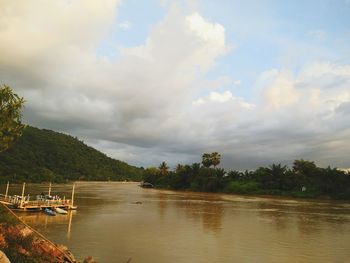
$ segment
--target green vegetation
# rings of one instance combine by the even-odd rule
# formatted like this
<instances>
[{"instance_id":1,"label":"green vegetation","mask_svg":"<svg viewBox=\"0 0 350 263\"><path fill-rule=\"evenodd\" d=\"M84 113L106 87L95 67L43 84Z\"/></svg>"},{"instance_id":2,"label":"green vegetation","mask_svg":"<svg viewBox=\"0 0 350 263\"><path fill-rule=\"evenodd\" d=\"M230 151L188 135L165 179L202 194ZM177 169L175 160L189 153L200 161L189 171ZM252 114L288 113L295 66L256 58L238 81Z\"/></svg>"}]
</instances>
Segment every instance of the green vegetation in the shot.
<instances>
[{"instance_id":1,"label":"green vegetation","mask_svg":"<svg viewBox=\"0 0 350 263\"><path fill-rule=\"evenodd\" d=\"M0 204L0 224L6 224L7 226L11 226L17 224L18 222L18 220L10 214L9 214L8 210L3 206L5 205Z\"/></svg>"},{"instance_id":2,"label":"green vegetation","mask_svg":"<svg viewBox=\"0 0 350 263\"><path fill-rule=\"evenodd\" d=\"M21 122L21 110L23 106L24 102L23 98L21 98L16 94L12 90L9 86L4 85L0 87L0 152L7 150L15 141L19 136L20 138L24 126Z\"/></svg>"},{"instance_id":3,"label":"green vegetation","mask_svg":"<svg viewBox=\"0 0 350 263\"><path fill-rule=\"evenodd\" d=\"M48 130L43 130L28 126L23 131L23 135L13 147L4 152L0 153L0 183L5 183L6 181L17 182L41 182L46 181L59 182L63 182L71 180L100 180L110 180L114 181L123 180L140 180L142 176L142 169L127 164L127 163L110 158L104 154L88 146L81 141L68 135Z\"/></svg>"},{"instance_id":4,"label":"green vegetation","mask_svg":"<svg viewBox=\"0 0 350 263\"><path fill-rule=\"evenodd\" d=\"M214 167L220 163L220 155L217 153L207 153L202 156L202 165L195 163L191 165L186 165L178 164L175 171L168 171L165 173L163 168L168 166L164 161L159 168L149 168L144 171L144 181L151 183L157 187L178 190L187 190L209 192L218 192L244 194L259 194L280 195L297 197L312 198L321 197L337 199L350 199L350 174L346 172L331 167L323 168L317 167L313 161L299 160L294 161L293 167L289 168L280 164L274 164L268 167L261 167L253 171L235 171L237 170L226 171L221 168L209 168L213 165ZM210 162L211 156L215 157L216 161Z\"/></svg>"}]
</instances>

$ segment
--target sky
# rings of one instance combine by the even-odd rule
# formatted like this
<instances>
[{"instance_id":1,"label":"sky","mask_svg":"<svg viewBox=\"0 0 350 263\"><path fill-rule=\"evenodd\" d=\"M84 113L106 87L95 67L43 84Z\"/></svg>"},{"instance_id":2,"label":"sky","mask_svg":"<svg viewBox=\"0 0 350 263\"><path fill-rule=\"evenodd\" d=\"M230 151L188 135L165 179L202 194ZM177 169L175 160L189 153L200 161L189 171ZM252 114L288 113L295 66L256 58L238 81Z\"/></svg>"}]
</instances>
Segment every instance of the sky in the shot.
<instances>
[{"instance_id":1,"label":"sky","mask_svg":"<svg viewBox=\"0 0 350 263\"><path fill-rule=\"evenodd\" d=\"M200 162L202 153L217 151L222 155L221 167L233 169L251 169L276 163L291 165L295 159L311 160L323 167L350 168L350 0L287 1L267 0L222 0L218 1L204 0L49 0L0 0L0 83L9 85L26 100L22 121L30 125L70 134L114 158L142 167L158 166L164 160L173 168L178 163Z\"/></svg>"}]
</instances>

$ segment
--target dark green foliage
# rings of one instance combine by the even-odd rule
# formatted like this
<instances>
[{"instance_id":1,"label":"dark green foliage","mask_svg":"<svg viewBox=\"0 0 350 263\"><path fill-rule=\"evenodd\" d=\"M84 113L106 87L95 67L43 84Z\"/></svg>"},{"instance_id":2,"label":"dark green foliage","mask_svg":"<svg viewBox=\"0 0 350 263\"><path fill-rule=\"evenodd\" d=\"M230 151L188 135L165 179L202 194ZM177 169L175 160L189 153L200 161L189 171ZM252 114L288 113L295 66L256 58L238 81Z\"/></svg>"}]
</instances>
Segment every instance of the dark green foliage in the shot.
<instances>
[{"instance_id":1,"label":"dark green foliage","mask_svg":"<svg viewBox=\"0 0 350 263\"><path fill-rule=\"evenodd\" d=\"M4 85L2 87L0 84L0 152L7 150L14 143L17 138L21 136L24 126L21 122L21 110L23 106L24 102L23 98L20 98L17 94L13 93L12 89L8 86Z\"/></svg>"},{"instance_id":2,"label":"dark green foliage","mask_svg":"<svg viewBox=\"0 0 350 263\"><path fill-rule=\"evenodd\" d=\"M132 180L137 181L141 179L142 175L142 169L128 165L127 163L112 159L75 138L71 136L48 130L43 130L28 126L23 130L23 135L13 147L7 151L0 154L0 184L7 181L16 182L41 182L46 181L59 182L63 182L71 180L95 180L99 181L106 180L110 180L114 181L121 180Z\"/></svg>"},{"instance_id":3,"label":"dark green foliage","mask_svg":"<svg viewBox=\"0 0 350 263\"><path fill-rule=\"evenodd\" d=\"M9 226L14 225L18 223L17 219L13 216L9 214L8 210L1 204L0 205L0 224L6 224L4 225Z\"/></svg>"},{"instance_id":4,"label":"dark green foliage","mask_svg":"<svg viewBox=\"0 0 350 263\"><path fill-rule=\"evenodd\" d=\"M10 262L23 263L37 263L44 262L38 257L28 256L18 252L18 251L16 247L5 247L7 248L3 248L3 250L7 257L9 258Z\"/></svg>"},{"instance_id":5,"label":"dark green foliage","mask_svg":"<svg viewBox=\"0 0 350 263\"><path fill-rule=\"evenodd\" d=\"M231 181L225 186L224 191L225 193L229 193L248 194L258 194L259 192L260 187L258 183L254 181Z\"/></svg>"},{"instance_id":6,"label":"dark green foliage","mask_svg":"<svg viewBox=\"0 0 350 263\"><path fill-rule=\"evenodd\" d=\"M307 198L322 197L328 197L336 199L350 199L350 174L334 168L321 168L316 166L313 162L302 160L295 160L292 170L280 164L274 164L268 167L261 167L253 171L246 171L242 172L233 170L227 172L221 168L209 168L212 164L206 161L210 156L210 154L203 154L203 166L197 163L190 165L186 165L178 164L174 172L168 172L166 176L160 169L154 168L145 169L144 181L151 183L157 187L167 188L177 190L187 190L209 192L219 192L243 194L258 194L281 195Z\"/></svg>"}]
</instances>

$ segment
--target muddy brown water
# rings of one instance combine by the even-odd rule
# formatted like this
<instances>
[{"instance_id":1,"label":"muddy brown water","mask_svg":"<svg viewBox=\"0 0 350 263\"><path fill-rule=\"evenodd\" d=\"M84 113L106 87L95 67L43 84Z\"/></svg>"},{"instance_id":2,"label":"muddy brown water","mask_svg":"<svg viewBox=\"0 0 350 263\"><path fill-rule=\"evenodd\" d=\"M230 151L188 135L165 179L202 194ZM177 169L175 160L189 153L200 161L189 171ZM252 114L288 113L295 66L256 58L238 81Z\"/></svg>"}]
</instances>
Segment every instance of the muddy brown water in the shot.
<instances>
[{"instance_id":1,"label":"muddy brown water","mask_svg":"<svg viewBox=\"0 0 350 263\"><path fill-rule=\"evenodd\" d=\"M140 188L136 183L92 182L78 182L76 186L75 204L79 207L77 211L73 211L66 215L48 216L43 213L17 213L22 219L54 242L66 245L79 260L90 254L100 263L126 262L131 258L130 262L151 263L158 262L162 263L197 262L209 263L244 262L250 263L311 262L350 262L350 203L334 201L302 200L201 193L179 192ZM53 185L52 193L70 198L71 185ZM32 196L48 189L46 185L28 184L26 192ZM21 186L10 186L10 194L20 194ZM0 192L4 192L4 186L0 186Z\"/></svg>"}]
</instances>

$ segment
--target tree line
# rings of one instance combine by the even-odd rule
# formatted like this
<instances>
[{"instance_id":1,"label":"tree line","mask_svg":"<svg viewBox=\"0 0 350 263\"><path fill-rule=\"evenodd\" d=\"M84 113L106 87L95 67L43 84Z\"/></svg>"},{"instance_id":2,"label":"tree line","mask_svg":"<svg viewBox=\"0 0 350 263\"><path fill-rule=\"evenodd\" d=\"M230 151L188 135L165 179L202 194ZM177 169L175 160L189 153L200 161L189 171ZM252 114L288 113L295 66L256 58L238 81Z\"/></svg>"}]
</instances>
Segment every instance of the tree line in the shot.
<instances>
[{"instance_id":1,"label":"tree line","mask_svg":"<svg viewBox=\"0 0 350 263\"><path fill-rule=\"evenodd\" d=\"M267 167L260 167L255 170L247 171L229 170L227 171L222 168L217 168L221 157L218 152L203 154L201 163L183 164L178 164L175 169L171 171L165 161L158 167L147 168L144 172L144 181L152 184L157 187L178 190L185 190L209 192L217 192L243 194L264 194L314 198L315 197L321 197L337 199L350 199L350 173L334 168L329 167L325 168L317 167L315 162L301 159L294 161L292 168L279 164L273 164Z\"/></svg>"}]
</instances>

